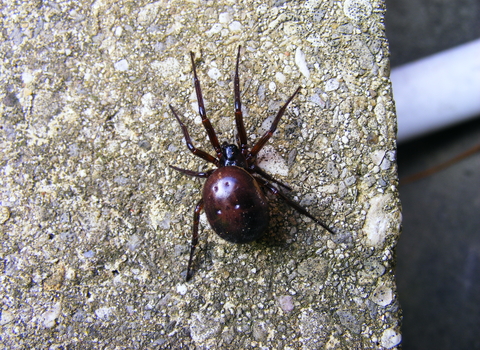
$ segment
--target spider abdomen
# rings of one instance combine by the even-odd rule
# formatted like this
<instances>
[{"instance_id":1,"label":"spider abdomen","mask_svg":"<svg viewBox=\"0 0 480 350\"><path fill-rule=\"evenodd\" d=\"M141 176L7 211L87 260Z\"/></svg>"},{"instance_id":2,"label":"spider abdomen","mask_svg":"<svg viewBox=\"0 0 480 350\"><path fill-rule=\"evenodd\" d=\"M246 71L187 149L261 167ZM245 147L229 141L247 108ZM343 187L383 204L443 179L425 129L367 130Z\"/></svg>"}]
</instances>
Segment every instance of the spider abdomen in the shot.
<instances>
[{"instance_id":1,"label":"spider abdomen","mask_svg":"<svg viewBox=\"0 0 480 350\"><path fill-rule=\"evenodd\" d=\"M250 242L259 238L263 235L267 228L269 223L269 211L268 202L266 197L256 180L250 173L241 167L233 166L225 166L217 169L207 178L203 190L204 207L208 221L215 232L222 238L230 242L237 243L245 243Z\"/></svg>"}]
</instances>

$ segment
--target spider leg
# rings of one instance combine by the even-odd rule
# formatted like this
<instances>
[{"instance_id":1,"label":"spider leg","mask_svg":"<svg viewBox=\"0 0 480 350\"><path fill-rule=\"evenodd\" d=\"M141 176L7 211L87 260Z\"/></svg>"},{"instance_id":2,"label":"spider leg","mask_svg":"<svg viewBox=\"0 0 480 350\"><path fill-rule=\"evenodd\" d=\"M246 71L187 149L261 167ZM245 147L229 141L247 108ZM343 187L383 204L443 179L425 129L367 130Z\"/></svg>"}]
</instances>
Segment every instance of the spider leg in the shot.
<instances>
[{"instance_id":1,"label":"spider leg","mask_svg":"<svg viewBox=\"0 0 480 350\"><path fill-rule=\"evenodd\" d=\"M180 119L173 107L169 105L170 108L175 117L179 123L186 141L188 149L195 155L203 159L216 165L217 167L219 164L219 160L214 157L206 152L202 150L195 148L190 137L187 129L185 125Z\"/></svg>"},{"instance_id":2,"label":"spider leg","mask_svg":"<svg viewBox=\"0 0 480 350\"><path fill-rule=\"evenodd\" d=\"M270 175L264 171L259 167L256 165L249 166L253 171L269 181L273 182L291 191L292 189L291 187L274 178Z\"/></svg>"},{"instance_id":3,"label":"spider leg","mask_svg":"<svg viewBox=\"0 0 480 350\"><path fill-rule=\"evenodd\" d=\"M239 146L243 155L243 156L247 156L248 152L247 139L246 133L243 120L243 115L241 109L241 105L240 86L238 68L239 68L240 52L241 46L239 46L237 55L234 82L234 97L235 119L239 140Z\"/></svg>"},{"instance_id":4,"label":"spider leg","mask_svg":"<svg viewBox=\"0 0 480 350\"><path fill-rule=\"evenodd\" d=\"M202 122L208 135L210 141L217 155L217 158L220 159L222 155L222 151L217 137L214 129L206 114L203 97L200 85L200 82L197 76L195 63L194 58L194 53L190 51L191 60L193 69L194 77L194 84L198 103L199 109L199 113L202 119Z\"/></svg>"},{"instance_id":5,"label":"spider leg","mask_svg":"<svg viewBox=\"0 0 480 350\"><path fill-rule=\"evenodd\" d=\"M325 223L311 214L304 208L299 204L292 200L287 197L277 189L269 183L267 181L263 180L261 185L273 194L283 199L288 205L292 207L300 213L308 217L314 221L330 233L335 235L335 232Z\"/></svg>"},{"instance_id":6,"label":"spider leg","mask_svg":"<svg viewBox=\"0 0 480 350\"><path fill-rule=\"evenodd\" d=\"M255 157L268 141L276 130L279 122L281 118L284 114L289 104L298 93L302 87L298 87L283 106L280 109L271 125L270 129L266 131L264 135L257 142L253 147L250 152L247 156L247 160L254 159Z\"/></svg>"},{"instance_id":7,"label":"spider leg","mask_svg":"<svg viewBox=\"0 0 480 350\"><path fill-rule=\"evenodd\" d=\"M179 168L175 166L171 165L168 166L173 169L189 176L199 177L203 178L207 178L212 174L214 170L209 170L205 172L196 172L191 170Z\"/></svg>"},{"instance_id":8,"label":"spider leg","mask_svg":"<svg viewBox=\"0 0 480 350\"><path fill-rule=\"evenodd\" d=\"M191 246L190 252L190 256L187 269L186 281L188 281L192 278L193 274L192 269L193 259L195 250L198 243L198 230L200 213L204 206L204 204L203 197L197 204L194 211L193 228Z\"/></svg>"}]
</instances>

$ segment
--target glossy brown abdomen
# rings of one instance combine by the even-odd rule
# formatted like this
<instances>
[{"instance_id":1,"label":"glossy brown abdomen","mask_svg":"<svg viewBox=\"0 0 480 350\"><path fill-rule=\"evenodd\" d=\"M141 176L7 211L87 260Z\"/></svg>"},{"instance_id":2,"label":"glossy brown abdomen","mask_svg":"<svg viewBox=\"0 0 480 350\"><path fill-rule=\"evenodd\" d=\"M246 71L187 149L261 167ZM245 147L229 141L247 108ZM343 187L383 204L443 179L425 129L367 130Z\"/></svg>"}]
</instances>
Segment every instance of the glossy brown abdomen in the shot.
<instances>
[{"instance_id":1,"label":"glossy brown abdomen","mask_svg":"<svg viewBox=\"0 0 480 350\"><path fill-rule=\"evenodd\" d=\"M206 181L203 190L204 208L209 222L211 226L218 235L229 242L238 243L246 243L252 241L261 237L267 229L269 222L269 213L268 202L262 190L253 176L244 169L236 166L226 166L218 169L209 176Z\"/></svg>"}]
</instances>

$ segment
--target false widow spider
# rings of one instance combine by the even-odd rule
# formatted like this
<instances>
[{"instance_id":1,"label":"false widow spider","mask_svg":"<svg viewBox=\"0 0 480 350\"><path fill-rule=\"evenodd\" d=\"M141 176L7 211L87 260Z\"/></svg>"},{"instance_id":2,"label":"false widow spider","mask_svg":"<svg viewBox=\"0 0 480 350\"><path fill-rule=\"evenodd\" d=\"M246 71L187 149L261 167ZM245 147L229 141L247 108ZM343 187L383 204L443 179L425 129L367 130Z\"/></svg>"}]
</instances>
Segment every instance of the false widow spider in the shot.
<instances>
[{"instance_id":1,"label":"false widow spider","mask_svg":"<svg viewBox=\"0 0 480 350\"><path fill-rule=\"evenodd\" d=\"M188 148L192 153L208 162L212 163L218 168L202 172L198 172L180 168L170 165L171 168L184 174L207 179L204 185L202 196L194 209L193 228L190 255L187 270L186 281L190 280L193 274L192 267L194 254L198 241L199 214L204 208L209 223L213 229L221 238L234 243L246 243L260 238L268 227L270 215L268 201L264 192L267 191L282 199L290 206L302 214L310 218L329 232L334 233L325 223L315 217L300 205L287 197L270 183L275 183L291 191L289 186L275 179L256 165L256 156L272 136L288 105L300 91L300 86L295 91L280 109L270 127L250 150L248 146L241 108L239 74L240 47L237 54L234 81L234 104L238 146L225 142L220 145L214 129L211 124L206 114L200 83L196 71L194 53L190 52L194 78L194 83L200 115L211 144L215 151L216 157L194 146L188 132L187 128L171 104L169 107L180 125Z\"/></svg>"}]
</instances>

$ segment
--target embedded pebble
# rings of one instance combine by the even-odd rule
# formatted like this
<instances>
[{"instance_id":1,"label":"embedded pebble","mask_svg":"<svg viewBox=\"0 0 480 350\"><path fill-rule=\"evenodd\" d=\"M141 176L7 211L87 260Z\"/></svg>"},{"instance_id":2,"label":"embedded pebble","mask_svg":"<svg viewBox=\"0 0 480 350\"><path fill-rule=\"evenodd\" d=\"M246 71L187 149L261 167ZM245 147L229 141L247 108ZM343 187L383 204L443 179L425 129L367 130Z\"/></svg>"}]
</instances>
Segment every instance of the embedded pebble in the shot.
<instances>
[{"instance_id":1,"label":"embedded pebble","mask_svg":"<svg viewBox=\"0 0 480 350\"><path fill-rule=\"evenodd\" d=\"M386 151L384 150L376 150L370 154L370 157L375 165L380 165L385 156Z\"/></svg>"},{"instance_id":2,"label":"embedded pebble","mask_svg":"<svg viewBox=\"0 0 480 350\"><path fill-rule=\"evenodd\" d=\"M135 234L133 235L132 235L127 243L127 247L130 251L134 251L139 247L143 240L142 237L139 236Z\"/></svg>"},{"instance_id":3,"label":"embedded pebble","mask_svg":"<svg viewBox=\"0 0 480 350\"><path fill-rule=\"evenodd\" d=\"M278 154L272 145L266 145L258 154L257 159L258 157L258 166L268 173L275 175L287 176L289 170L285 160L283 159L279 153Z\"/></svg>"},{"instance_id":4,"label":"embedded pebble","mask_svg":"<svg viewBox=\"0 0 480 350\"><path fill-rule=\"evenodd\" d=\"M276 80L281 83L285 83L286 79L285 75L283 73L279 72L278 71L275 75Z\"/></svg>"},{"instance_id":5,"label":"embedded pebble","mask_svg":"<svg viewBox=\"0 0 480 350\"><path fill-rule=\"evenodd\" d=\"M95 311L95 315L99 318L107 321L114 312L115 308L113 307L102 307L96 310Z\"/></svg>"},{"instance_id":6,"label":"embedded pebble","mask_svg":"<svg viewBox=\"0 0 480 350\"><path fill-rule=\"evenodd\" d=\"M306 0L303 6L311 12L315 11L321 4L321 0Z\"/></svg>"},{"instance_id":7,"label":"embedded pebble","mask_svg":"<svg viewBox=\"0 0 480 350\"><path fill-rule=\"evenodd\" d=\"M388 349L392 348L397 345L401 342L402 338L401 334L400 334L392 328L387 328L382 334L381 340L381 344L384 348Z\"/></svg>"},{"instance_id":8,"label":"embedded pebble","mask_svg":"<svg viewBox=\"0 0 480 350\"><path fill-rule=\"evenodd\" d=\"M253 337L256 341L263 342L265 341L269 333L265 324L265 322L258 322L260 323L255 323L253 326L253 331L252 333Z\"/></svg>"},{"instance_id":9,"label":"embedded pebble","mask_svg":"<svg viewBox=\"0 0 480 350\"><path fill-rule=\"evenodd\" d=\"M391 164L391 162L386 158L385 157L380 165L380 167L382 170L386 170L390 168Z\"/></svg>"},{"instance_id":10,"label":"embedded pebble","mask_svg":"<svg viewBox=\"0 0 480 350\"><path fill-rule=\"evenodd\" d=\"M141 140L138 142L138 146L143 149L147 151L151 150L152 146L150 142L146 140Z\"/></svg>"},{"instance_id":11,"label":"embedded pebble","mask_svg":"<svg viewBox=\"0 0 480 350\"><path fill-rule=\"evenodd\" d=\"M348 187L349 186L353 185L356 181L356 177L355 176L351 176L345 179L345 183Z\"/></svg>"},{"instance_id":12,"label":"embedded pebble","mask_svg":"<svg viewBox=\"0 0 480 350\"><path fill-rule=\"evenodd\" d=\"M383 285L376 286L378 287L374 290L372 295L370 299L375 303L380 306L386 306L390 304L392 302L393 298L393 292L391 288L386 286L382 284Z\"/></svg>"},{"instance_id":13,"label":"embedded pebble","mask_svg":"<svg viewBox=\"0 0 480 350\"><path fill-rule=\"evenodd\" d=\"M177 59L172 57L168 57L166 60L162 61L156 61L152 62L152 68L157 71L160 75L161 76L165 78L170 77L177 76L180 69L181 68L180 63Z\"/></svg>"},{"instance_id":14,"label":"embedded pebble","mask_svg":"<svg viewBox=\"0 0 480 350\"><path fill-rule=\"evenodd\" d=\"M257 92L257 96L258 96L260 102L263 102L265 99L265 85L261 84L258 88Z\"/></svg>"},{"instance_id":15,"label":"embedded pebble","mask_svg":"<svg viewBox=\"0 0 480 350\"><path fill-rule=\"evenodd\" d=\"M372 11L372 7L369 0L345 0L343 8L345 15L352 20L356 21L360 21L370 16Z\"/></svg>"},{"instance_id":16,"label":"embedded pebble","mask_svg":"<svg viewBox=\"0 0 480 350\"><path fill-rule=\"evenodd\" d=\"M119 37L121 36L123 32L123 28L120 26L119 26L115 28L114 33L115 36Z\"/></svg>"},{"instance_id":17,"label":"embedded pebble","mask_svg":"<svg viewBox=\"0 0 480 350\"><path fill-rule=\"evenodd\" d=\"M127 71L129 68L129 64L127 60L126 59L122 59L114 64L114 68L119 71Z\"/></svg>"},{"instance_id":18,"label":"embedded pebble","mask_svg":"<svg viewBox=\"0 0 480 350\"><path fill-rule=\"evenodd\" d=\"M91 250L88 251L84 253L83 254L84 257L87 258L91 258L95 256L95 253Z\"/></svg>"},{"instance_id":19,"label":"embedded pebble","mask_svg":"<svg viewBox=\"0 0 480 350\"><path fill-rule=\"evenodd\" d=\"M8 310L2 310L2 311L0 319L0 326L2 326L11 322L14 320L14 316L13 313Z\"/></svg>"},{"instance_id":20,"label":"embedded pebble","mask_svg":"<svg viewBox=\"0 0 480 350\"><path fill-rule=\"evenodd\" d=\"M318 345L322 344L328 333L328 330L323 326L329 322L329 318L326 312L317 311L309 308L303 310L300 317L299 328L302 336L301 340L303 344L303 349L319 349Z\"/></svg>"},{"instance_id":21,"label":"embedded pebble","mask_svg":"<svg viewBox=\"0 0 480 350\"><path fill-rule=\"evenodd\" d=\"M384 194L382 195L378 195L374 197L370 200L370 207L367 213L365 222L363 229L367 236L366 239L367 243L371 246L378 246L382 245L386 237L389 230L390 218L390 213L386 212L384 208L390 202L392 198L392 194Z\"/></svg>"},{"instance_id":22,"label":"embedded pebble","mask_svg":"<svg viewBox=\"0 0 480 350\"><path fill-rule=\"evenodd\" d=\"M240 22L236 21L234 21L229 25L229 29L233 32L238 32L242 30L242 26Z\"/></svg>"},{"instance_id":23,"label":"embedded pebble","mask_svg":"<svg viewBox=\"0 0 480 350\"><path fill-rule=\"evenodd\" d=\"M355 316L355 315L350 312L351 311L343 310L339 310L335 313L337 314L342 325L348 329L352 332L357 334L361 332L361 324Z\"/></svg>"},{"instance_id":24,"label":"embedded pebble","mask_svg":"<svg viewBox=\"0 0 480 350\"><path fill-rule=\"evenodd\" d=\"M162 4L161 0L157 2L151 3L141 8L141 9L138 13L137 20L139 24L143 26L147 26L151 23L157 18L159 9L162 5Z\"/></svg>"},{"instance_id":25,"label":"embedded pebble","mask_svg":"<svg viewBox=\"0 0 480 350\"><path fill-rule=\"evenodd\" d=\"M262 122L262 124L258 130L259 135L260 134L263 134L269 130L271 126L273 121L274 121L275 117L276 116L272 115L268 117Z\"/></svg>"},{"instance_id":26,"label":"embedded pebble","mask_svg":"<svg viewBox=\"0 0 480 350\"><path fill-rule=\"evenodd\" d=\"M210 78L214 80L218 80L222 75L219 69L214 67L208 70L207 74Z\"/></svg>"},{"instance_id":27,"label":"embedded pebble","mask_svg":"<svg viewBox=\"0 0 480 350\"><path fill-rule=\"evenodd\" d=\"M24 84L26 85L32 82L34 78L34 75L30 72L28 71L21 73L21 77Z\"/></svg>"},{"instance_id":28,"label":"embedded pebble","mask_svg":"<svg viewBox=\"0 0 480 350\"><path fill-rule=\"evenodd\" d=\"M217 34L221 32L223 28L223 26L221 24L217 23L213 25L211 29L206 32L206 33L208 36L212 36L213 34Z\"/></svg>"},{"instance_id":29,"label":"embedded pebble","mask_svg":"<svg viewBox=\"0 0 480 350\"><path fill-rule=\"evenodd\" d=\"M272 92L275 92L276 90L276 84L274 82L270 82L268 88L269 86L269 90Z\"/></svg>"},{"instance_id":30,"label":"embedded pebble","mask_svg":"<svg viewBox=\"0 0 480 350\"><path fill-rule=\"evenodd\" d=\"M287 36L291 36L295 35L299 31L298 26L299 25L294 22L285 22L283 26L283 30L284 32Z\"/></svg>"},{"instance_id":31,"label":"embedded pebble","mask_svg":"<svg viewBox=\"0 0 480 350\"><path fill-rule=\"evenodd\" d=\"M334 78L330 79L325 83L325 91L327 92L337 90L340 84L338 80Z\"/></svg>"},{"instance_id":32,"label":"embedded pebble","mask_svg":"<svg viewBox=\"0 0 480 350\"><path fill-rule=\"evenodd\" d=\"M177 285L176 289L177 293L179 293L181 295L185 295L187 293L187 289L188 290L186 285L184 284L180 284L182 285Z\"/></svg>"},{"instance_id":33,"label":"embedded pebble","mask_svg":"<svg viewBox=\"0 0 480 350\"><path fill-rule=\"evenodd\" d=\"M142 102L141 113L142 116L147 116L151 115L155 113L154 95L152 93L148 92L142 96L141 101Z\"/></svg>"},{"instance_id":34,"label":"embedded pebble","mask_svg":"<svg viewBox=\"0 0 480 350\"><path fill-rule=\"evenodd\" d=\"M327 105L326 104L318 94L313 94L309 99L311 102L323 108Z\"/></svg>"},{"instance_id":35,"label":"embedded pebble","mask_svg":"<svg viewBox=\"0 0 480 350\"><path fill-rule=\"evenodd\" d=\"M225 24L230 22L231 20L231 16L228 12L224 12L224 13L219 14L219 21L220 23L224 23Z\"/></svg>"},{"instance_id":36,"label":"embedded pebble","mask_svg":"<svg viewBox=\"0 0 480 350\"><path fill-rule=\"evenodd\" d=\"M41 317L42 319L42 323L45 328L52 328L56 323L56 319L60 316L61 308L61 303L57 302L49 309L43 313Z\"/></svg>"},{"instance_id":37,"label":"embedded pebble","mask_svg":"<svg viewBox=\"0 0 480 350\"><path fill-rule=\"evenodd\" d=\"M301 49L297 47L295 55L295 62L300 72L308 79L310 78L310 73L307 64L305 55Z\"/></svg>"},{"instance_id":38,"label":"embedded pebble","mask_svg":"<svg viewBox=\"0 0 480 350\"><path fill-rule=\"evenodd\" d=\"M321 22L325 14L325 11L321 10L316 10L318 11L314 11L313 14L312 18L314 22Z\"/></svg>"},{"instance_id":39,"label":"embedded pebble","mask_svg":"<svg viewBox=\"0 0 480 350\"><path fill-rule=\"evenodd\" d=\"M192 339L196 342L204 342L209 339L215 339L217 335L221 332L221 324L219 319L215 319L209 316L204 315L199 312L195 312L192 316L190 323L190 327L191 335Z\"/></svg>"},{"instance_id":40,"label":"embedded pebble","mask_svg":"<svg viewBox=\"0 0 480 350\"><path fill-rule=\"evenodd\" d=\"M278 300L280 306L283 311L288 313L292 311L294 308L293 297L288 295L283 295L279 297Z\"/></svg>"}]
</instances>

